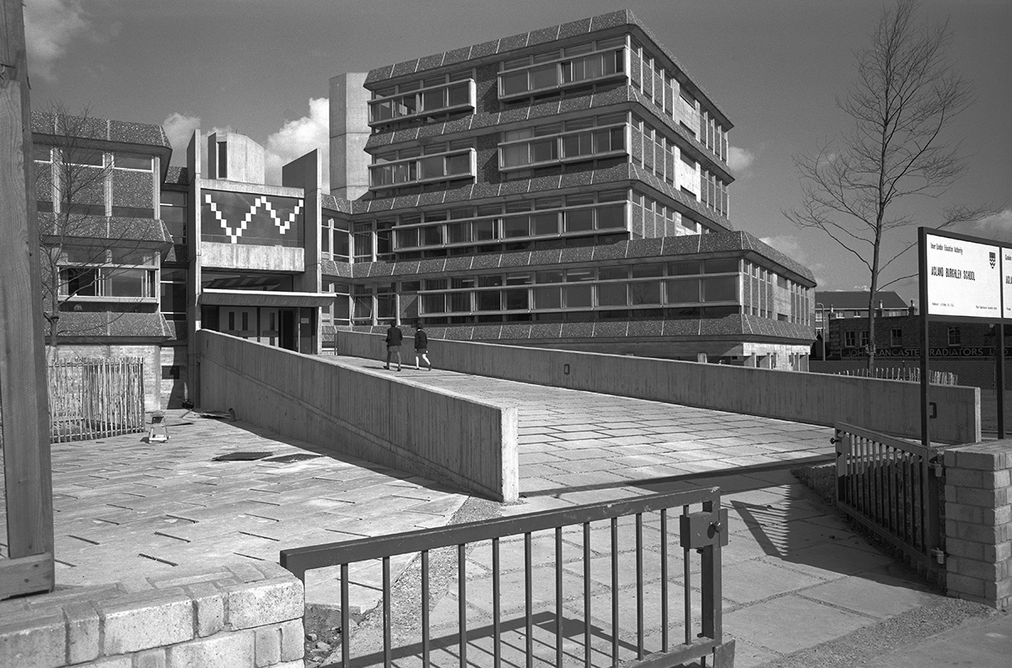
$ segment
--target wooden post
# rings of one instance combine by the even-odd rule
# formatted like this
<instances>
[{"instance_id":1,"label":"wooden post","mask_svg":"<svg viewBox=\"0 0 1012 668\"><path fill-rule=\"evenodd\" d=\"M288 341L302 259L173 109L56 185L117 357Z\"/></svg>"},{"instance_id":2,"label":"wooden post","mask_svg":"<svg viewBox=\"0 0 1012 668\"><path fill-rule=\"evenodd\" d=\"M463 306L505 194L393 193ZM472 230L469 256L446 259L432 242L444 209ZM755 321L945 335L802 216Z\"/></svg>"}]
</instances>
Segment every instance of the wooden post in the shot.
<instances>
[{"instance_id":1,"label":"wooden post","mask_svg":"<svg viewBox=\"0 0 1012 668\"><path fill-rule=\"evenodd\" d=\"M0 203L0 302L0 401L3 407L3 454L6 495L7 532L10 558L0 560L0 599L22 594L50 591L54 588L53 515L47 385L41 304L42 298L39 256L39 239L32 168L31 120L22 0L0 0Z\"/></svg>"}]
</instances>

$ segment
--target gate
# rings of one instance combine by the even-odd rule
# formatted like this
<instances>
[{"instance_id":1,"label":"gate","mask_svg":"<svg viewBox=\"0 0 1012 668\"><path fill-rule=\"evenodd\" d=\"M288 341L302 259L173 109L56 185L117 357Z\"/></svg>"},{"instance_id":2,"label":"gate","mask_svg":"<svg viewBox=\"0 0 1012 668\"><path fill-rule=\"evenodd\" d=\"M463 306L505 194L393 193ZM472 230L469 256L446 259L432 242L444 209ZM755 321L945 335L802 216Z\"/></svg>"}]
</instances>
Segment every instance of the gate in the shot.
<instances>
[{"instance_id":1,"label":"gate","mask_svg":"<svg viewBox=\"0 0 1012 668\"><path fill-rule=\"evenodd\" d=\"M939 575L945 570L940 521L940 479L942 474L941 449L886 436L838 422L834 441L836 447L837 507L870 531L906 555L913 564L934 575Z\"/></svg>"},{"instance_id":2,"label":"gate","mask_svg":"<svg viewBox=\"0 0 1012 668\"><path fill-rule=\"evenodd\" d=\"M345 542L282 550L279 563L305 582L307 570L339 566L343 666L439 665L500 665L671 666L711 658L715 668L733 667L734 640L724 641L722 629L721 546L727 543L727 510L721 510L719 487L647 496ZM381 615L382 637L352 657L356 636L350 637L350 586L369 586L360 573L378 560L381 567L381 600L374 613ZM420 589L399 593L419 608L408 616L421 630L405 633L392 622L396 595L391 588L391 558L410 554L420 572ZM446 592L456 591L456 610L434 598L429 553L444 547L456 552L454 577L442 578ZM678 546L674 546L668 510L678 510ZM434 637L433 627L455 631ZM394 635L409 642L394 648ZM468 625L476 617L486 622L485 626ZM509 563L516 564L516 579L511 578Z\"/></svg>"},{"instance_id":3,"label":"gate","mask_svg":"<svg viewBox=\"0 0 1012 668\"><path fill-rule=\"evenodd\" d=\"M145 431L143 368L143 358L129 357L120 359L59 361L48 366L51 437L52 442L62 442L102 438Z\"/></svg>"}]
</instances>

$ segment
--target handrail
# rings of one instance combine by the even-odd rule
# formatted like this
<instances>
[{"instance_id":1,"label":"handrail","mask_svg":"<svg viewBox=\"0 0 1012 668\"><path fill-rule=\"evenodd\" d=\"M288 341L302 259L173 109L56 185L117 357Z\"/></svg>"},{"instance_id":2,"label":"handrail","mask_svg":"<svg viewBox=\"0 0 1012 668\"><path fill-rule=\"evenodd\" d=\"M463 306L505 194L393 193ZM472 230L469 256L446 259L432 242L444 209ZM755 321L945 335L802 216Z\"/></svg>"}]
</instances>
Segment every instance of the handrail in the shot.
<instances>
[{"instance_id":1,"label":"handrail","mask_svg":"<svg viewBox=\"0 0 1012 668\"><path fill-rule=\"evenodd\" d=\"M618 517L704 502L719 494L719 487L666 493L618 501L601 502L567 509L542 511L523 516L492 519L366 538L280 550L280 565L304 581L305 571L365 560L435 549L484 540Z\"/></svg>"},{"instance_id":2,"label":"handrail","mask_svg":"<svg viewBox=\"0 0 1012 668\"><path fill-rule=\"evenodd\" d=\"M721 546L727 543L727 511L720 508L720 488L714 487L650 495L515 516L282 550L279 563L305 582L307 570L340 566L340 609L342 636L342 665L351 666L349 596L350 564L380 559L382 567L382 602L374 610L381 615L382 642L365 637L369 647L376 647L375 653L355 660L375 660L390 666L393 654L391 556L420 553L421 642L411 648L398 648L405 656L417 654L426 666L436 643L430 636L430 603L429 552L436 549L456 547L457 610L457 655L462 666L467 664L468 635L467 592L475 587L467 571L467 545L491 540L491 580L493 623L491 630L495 665L501 665L500 645L504 626L500 608L504 595L500 582L500 538L521 535L523 540L509 545L523 550L524 591L511 594L524 597L524 615L516 620L516 630L526 629L526 654L532 659L535 625L533 588L532 533L541 531L554 533L555 555L552 567L555 572L554 631L557 664L563 663L563 529L582 526L583 584L582 590L584 663L591 666L594 627L591 621L591 554L610 551L611 595L610 653L613 665L618 665L620 648L635 649L635 658L622 664L632 666L676 665L713 655L714 667L730 666L734 640L724 642L722 635ZM627 628L628 643L619 640L623 632L619 622L619 553L634 545L636 603L635 640ZM669 538L677 530L684 562L682 597L684 605L684 639L671 637L669 582L676 575L668 573ZM660 606L660 647L651 653L646 650L643 608L648 603ZM649 549L644 543L644 515L648 513L659 513L659 530ZM659 547L659 580L646 582L643 561L644 552L655 554ZM635 538L620 548L618 528L620 517L634 518ZM591 522L605 521L611 527L604 544L591 547ZM674 508L681 510L678 527L670 531L667 510ZM690 556L698 552L700 570L690 569ZM569 597L580 597L580 590L566 588ZM691 506L701 506L701 511L689 513ZM699 613L694 611L693 601L700 605Z\"/></svg>"}]
</instances>

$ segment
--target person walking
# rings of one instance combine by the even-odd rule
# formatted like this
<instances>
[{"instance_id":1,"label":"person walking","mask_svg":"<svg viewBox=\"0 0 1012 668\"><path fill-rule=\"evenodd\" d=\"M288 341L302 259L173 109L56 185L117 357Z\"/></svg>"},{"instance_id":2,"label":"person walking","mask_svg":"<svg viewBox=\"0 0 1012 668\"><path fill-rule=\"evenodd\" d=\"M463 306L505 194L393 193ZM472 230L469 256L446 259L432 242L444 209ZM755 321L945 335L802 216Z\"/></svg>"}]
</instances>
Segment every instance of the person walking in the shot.
<instances>
[{"instance_id":1,"label":"person walking","mask_svg":"<svg viewBox=\"0 0 1012 668\"><path fill-rule=\"evenodd\" d=\"M396 321L391 321L386 334L386 343L387 349L386 362L384 369L389 370L392 356L396 355L398 372L402 370L401 349L403 334L401 330L396 326Z\"/></svg>"},{"instance_id":2,"label":"person walking","mask_svg":"<svg viewBox=\"0 0 1012 668\"><path fill-rule=\"evenodd\" d=\"M427 354L427 335L423 328L422 323L415 324L416 330L414 340L416 370L420 368L419 363L419 359L424 360L428 370L431 370L432 366Z\"/></svg>"}]
</instances>

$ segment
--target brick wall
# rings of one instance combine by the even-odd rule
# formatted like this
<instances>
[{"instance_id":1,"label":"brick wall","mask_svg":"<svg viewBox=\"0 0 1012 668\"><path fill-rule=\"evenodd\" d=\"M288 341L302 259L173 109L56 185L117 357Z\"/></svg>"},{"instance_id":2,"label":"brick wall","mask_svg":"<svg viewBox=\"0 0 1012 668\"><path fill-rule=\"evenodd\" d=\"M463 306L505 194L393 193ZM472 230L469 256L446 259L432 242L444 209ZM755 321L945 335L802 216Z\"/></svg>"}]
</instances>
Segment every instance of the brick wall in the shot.
<instances>
[{"instance_id":1,"label":"brick wall","mask_svg":"<svg viewBox=\"0 0 1012 668\"><path fill-rule=\"evenodd\" d=\"M983 602L1000 609L1008 609L1012 603L1012 439L945 449L944 453L945 483L946 582L948 595Z\"/></svg>"},{"instance_id":2,"label":"brick wall","mask_svg":"<svg viewBox=\"0 0 1012 668\"><path fill-rule=\"evenodd\" d=\"M111 668L133 668L139 666L169 668L302 668L304 651L304 593L302 583L279 565L265 562L241 563L182 573L175 572L109 585L62 589L49 594L0 602L0 665L33 668L72 666Z\"/></svg>"}]
</instances>

